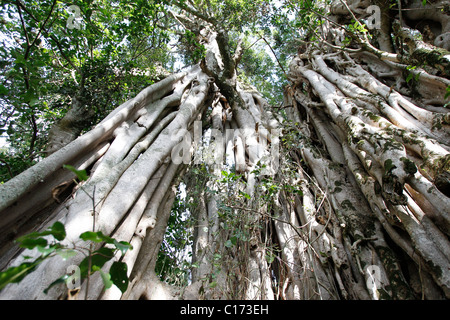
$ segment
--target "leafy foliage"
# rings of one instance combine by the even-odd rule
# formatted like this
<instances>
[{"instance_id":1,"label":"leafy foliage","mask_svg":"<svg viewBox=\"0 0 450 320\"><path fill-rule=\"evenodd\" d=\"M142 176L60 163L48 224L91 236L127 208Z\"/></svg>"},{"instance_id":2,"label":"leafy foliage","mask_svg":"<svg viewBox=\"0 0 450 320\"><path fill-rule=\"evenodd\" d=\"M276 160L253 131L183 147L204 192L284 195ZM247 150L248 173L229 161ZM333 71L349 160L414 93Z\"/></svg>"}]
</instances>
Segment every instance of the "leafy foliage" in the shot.
<instances>
[{"instance_id":1,"label":"leafy foliage","mask_svg":"<svg viewBox=\"0 0 450 320\"><path fill-rule=\"evenodd\" d=\"M4 182L46 156L44 152L49 129L68 112L74 97L82 103L86 116L79 120L79 131L87 130L113 109L146 86L154 82L155 78L164 74L163 65L169 62L166 56L166 45L169 39L168 34L151 21L165 22L164 6L159 3L123 0L112 3L108 1L60 1L46 0L41 2L29 1L2 1L0 8L0 104L1 115L0 124L0 135L8 137L7 147L1 151L0 181ZM68 9L71 4L80 8L76 20L80 28L70 28L68 23L74 16Z\"/></svg>"},{"instance_id":2,"label":"leafy foliage","mask_svg":"<svg viewBox=\"0 0 450 320\"><path fill-rule=\"evenodd\" d=\"M72 248L61 243L66 238L66 233L64 225L60 222L55 222L50 228L42 232L34 232L18 238L17 241L20 247L31 250L35 249L41 254L32 261L23 263L18 266L11 267L5 271L0 273L0 290L10 283L17 283L21 281L29 274L34 271L37 266L48 258L58 255L65 259L84 251L80 247ZM113 244L112 248L103 247L94 251L89 251L88 255L83 259L79 266L82 279L86 278L96 271L100 271L106 288L110 288L113 283L123 292L127 289L128 284L127 267L125 263L118 261L113 262L111 266L108 274L100 269L119 252L123 255L128 250L132 249L130 244L122 241L120 242L103 234L102 232L92 232L88 231L81 234L80 239L88 242ZM64 283L70 279L67 275L63 275L52 283L45 291L46 292L55 285ZM49 242L48 236L52 236L54 240Z\"/></svg>"}]
</instances>

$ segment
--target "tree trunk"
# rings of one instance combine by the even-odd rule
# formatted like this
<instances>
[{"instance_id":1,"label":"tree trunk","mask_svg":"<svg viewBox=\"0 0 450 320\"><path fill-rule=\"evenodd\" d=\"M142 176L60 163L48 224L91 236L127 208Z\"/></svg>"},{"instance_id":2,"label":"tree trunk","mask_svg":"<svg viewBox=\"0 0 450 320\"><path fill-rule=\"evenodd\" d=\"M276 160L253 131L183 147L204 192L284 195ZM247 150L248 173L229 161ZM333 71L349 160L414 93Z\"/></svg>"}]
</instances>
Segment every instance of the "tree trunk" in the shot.
<instances>
[{"instance_id":1,"label":"tree trunk","mask_svg":"<svg viewBox=\"0 0 450 320\"><path fill-rule=\"evenodd\" d=\"M30 231L46 229L56 221L64 222L67 234L65 244L81 246L79 235L95 226L106 235L131 243L133 247L120 259L127 264L130 283L125 294L114 287L105 291L99 272L90 277L87 295L87 281L83 281L79 296L94 299L408 299L416 298L443 299L450 296L449 198L448 193L449 152L448 111L442 107L449 80L421 70L417 79L421 94L416 100L404 93L403 82L387 83L383 75L402 75L406 67L388 52L375 51L366 43L366 51L353 53L331 48L307 48L291 61L289 73L291 85L286 87L283 107L286 119L272 110L259 93L244 91L237 80L236 65L242 53L239 46L231 55L226 33L208 26L197 31L187 16L176 16L205 40L206 55L201 63L150 86L115 110L93 129L0 187L0 256L0 268L18 264L36 253L19 249L12 240ZM189 286L180 288L161 281L155 271L158 252L168 223L177 185L185 182L187 196L194 200L189 213L195 218L192 277ZM84 257L77 255L64 261L58 256L48 259L18 284L7 285L0 293L1 299L63 299L68 295L65 285L54 286L46 295L42 292L71 265L78 265ZM89 171L89 179L74 188L72 173L61 168L65 164ZM207 144L201 139L207 131L211 138ZM427 102L430 97L439 102L432 107Z\"/></svg>"}]
</instances>

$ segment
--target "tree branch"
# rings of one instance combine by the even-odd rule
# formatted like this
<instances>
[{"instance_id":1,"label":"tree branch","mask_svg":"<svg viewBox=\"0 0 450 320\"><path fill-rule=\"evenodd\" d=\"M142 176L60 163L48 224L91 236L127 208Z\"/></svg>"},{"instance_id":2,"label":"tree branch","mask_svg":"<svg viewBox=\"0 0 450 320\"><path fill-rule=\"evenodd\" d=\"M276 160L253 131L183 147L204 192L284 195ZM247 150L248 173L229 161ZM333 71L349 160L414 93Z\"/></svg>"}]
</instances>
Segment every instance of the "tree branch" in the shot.
<instances>
[{"instance_id":1,"label":"tree branch","mask_svg":"<svg viewBox=\"0 0 450 320\"><path fill-rule=\"evenodd\" d=\"M244 46L243 45L243 40L244 39L240 38L237 45L233 58L233 59L235 66L237 66L242 58L243 54L245 50Z\"/></svg>"},{"instance_id":2,"label":"tree branch","mask_svg":"<svg viewBox=\"0 0 450 320\"><path fill-rule=\"evenodd\" d=\"M34 21L39 22L39 21L25 6L20 0L17 0L16 3L17 6L21 8L22 8L22 10L28 14Z\"/></svg>"},{"instance_id":3,"label":"tree branch","mask_svg":"<svg viewBox=\"0 0 450 320\"><path fill-rule=\"evenodd\" d=\"M21 22L22 28L25 35L27 47L28 48L30 47L30 43L28 33L26 29L22 14L21 8L18 4L17 6L19 15Z\"/></svg>"},{"instance_id":4,"label":"tree branch","mask_svg":"<svg viewBox=\"0 0 450 320\"><path fill-rule=\"evenodd\" d=\"M61 45L56 37L52 35L50 35L50 37L56 44L60 52L62 57L66 60L73 69L78 70L78 69L72 62L65 54Z\"/></svg>"}]
</instances>

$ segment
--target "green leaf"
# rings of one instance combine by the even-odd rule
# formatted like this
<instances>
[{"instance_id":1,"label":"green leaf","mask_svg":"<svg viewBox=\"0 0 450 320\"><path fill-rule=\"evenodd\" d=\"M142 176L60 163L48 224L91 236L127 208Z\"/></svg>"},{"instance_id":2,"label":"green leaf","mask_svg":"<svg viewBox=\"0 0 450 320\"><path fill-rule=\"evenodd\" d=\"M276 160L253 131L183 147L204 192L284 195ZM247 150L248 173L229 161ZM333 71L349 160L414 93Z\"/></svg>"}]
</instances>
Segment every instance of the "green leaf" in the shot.
<instances>
[{"instance_id":1,"label":"green leaf","mask_svg":"<svg viewBox=\"0 0 450 320\"><path fill-rule=\"evenodd\" d=\"M76 255L77 255L78 252L72 249L60 249L55 252L64 260L68 260L67 259L72 257Z\"/></svg>"},{"instance_id":2,"label":"green leaf","mask_svg":"<svg viewBox=\"0 0 450 320\"><path fill-rule=\"evenodd\" d=\"M107 261L111 260L114 256L114 251L116 250L109 248L100 248L99 250L95 251L94 252L90 258L91 258L91 269L89 273L91 273L101 269ZM79 266L80 268L80 274L82 278L83 278L87 277L89 268L89 256L88 256L81 262Z\"/></svg>"},{"instance_id":3,"label":"green leaf","mask_svg":"<svg viewBox=\"0 0 450 320\"><path fill-rule=\"evenodd\" d=\"M56 221L52 226L49 231L52 236L56 239L60 241L64 240L66 236L66 233L64 225L60 222Z\"/></svg>"},{"instance_id":4,"label":"green leaf","mask_svg":"<svg viewBox=\"0 0 450 320\"><path fill-rule=\"evenodd\" d=\"M28 239L36 239L44 236L51 235L56 239L60 241L64 240L66 236L66 233L64 225L60 222L57 221L49 228L45 231L41 232L34 232L23 236L18 238L16 242L23 243ZM38 244L41 245L43 244Z\"/></svg>"},{"instance_id":5,"label":"green leaf","mask_svg":"<svg viewBox=\"0 0 450 320\"><path fill-rule=\"evenodd\" d=\"M127 264L123 262L117 262L117 261L112 264L109 272L111 276L111 280L121 291L123 293L127 290L129 282L129 280L127 274Z\"/></svg>"},{"instance_id":6,"label":"green leaf","mask_svg":"<svg viewBox=\"0 0 450 320\"><path fill-rule=\"evenodd\" d=\"M43 256L48 256L48 255L56 250L58 246L56 245L52 245L48 247L39 245L38 247L37 245L37 250L43 254Z\"/></svg>"},{"instance_id":7,"label":"green leaf","mask_svg":"<svg viewBox=\"0 0 450 320\"><path fill-rule=\"evenodd\" d=\"M7 284L12 283L17 283L24 279L29 273L33 272L38 265L45 259L39 258L32 262L27 262L15 267L12 267L3 272L0 273L0 290L2 290Z\"/></svg>"},{"instance_id":8,"label":"green leaf","mask_svg":"<svg viewBox=\"0 0 450 320\"><path fill-rule=\"evenodd\" d=\"M114 239L114 244L118 250L120 250L123 256L125 254L127 250L132 250L132 246L127 242L123 241L118 242L118 241Z\"/></svg>"},{"instance_id":9,"label":"green leaf","mask_svg":"<svg viewBox=\"0 0 450 320\"><path fill-rule=\"evenodd\" d=\"M447 86L446 91L445 97L443 98L447 99L450 95L450 86Z\"/></svg>"},{"instance_id":10,"label":"green leaf","mask_svg":"<svg viewBox=\"0 0 450 320\"><path fill-rule=\"evenodd\" d=\"M83 233L80 236L81 239L85 241L91 241L99 243L102 242L110 243L114 243L115 240L108 236L104 235L101 231L95 232L88 231Z\"/></svg>"},{"instance_id":11,"label":"green leaf","mask_svg":"<svg viewBox=\"0 0 450 320\"><path fill-rule=\"evenodd\" d=\"M8 92L8 90L4 85L0 84L0 96L6 95Z\"/></svg>"},{"instance_id":12,"label":"green leaf","mask_svg":"<svg viewBox=\"0 0 450 320\"><path fill-rule=\"evenodd\" d=\"M275 259L275 255L274 255L270 253L271 254L266 254L266 260L270 265Z\"/></svg>"},{"instance_id":13,"label":"green leaf","mask_svg":"<svg viewBox=\"0 0 450 320\"><path fill-rule=\"evenodd\" d=\"M47 294L50 289L54 286L59 284L66 283L66 282L69 277L69 275L65 274L51 283L47 288L42 291L46 294Z\"/></svg>"},{"instance_id":14,"label":"green leaf","mask_svg":"<svg viewBox=\"0 0 450 320\"><path fill-rule=\"evenodd\" d=\"M227 248L231 248L233 246L233 242L232 244L231 240L227 240L225 243L225 245Z\"/></svg>"},{"instance_id":15,"label":"green leaf","mask_svg":"<svg viewBox=\"0 0 450 320\"><path fill-rule=\"evenodd\" d=\"M413 75L412 73L411 73L409 73L406 79L406 81L408 84L411 79L412 81Z\"/></svg>"},{"instance_id":16,"label":"green leaf","mask_svg":"<svg viewBox=\"0 0 450 320\"><path fill-rule=\"evenodd\" d=\"M323 257L327 258L328 256L325 252L319 251L320 255Z\"/></svg>"},{"instance_id":17,"label":"green leaf","mask_svg":"<svg viewBox=\"0 0 450 320\"><path fill-rule=\"evenodd\" d=\"M239 194L250 200L251 200L251 199L250 195L246 193L239 190Z\"/></svg>"},{"instance_id":18,"label":"green leaf","mask_svg":"<svg viewBox=\"0 0 450 320\"><path fill-rule=\"evenodd\" d=\"M77 177L80 181L84 181L88 180L89 176L87 174L85 170L78 170L72 166L70 165L63 165L63 168L72 171Z\"/></svg>"}]
</instances>

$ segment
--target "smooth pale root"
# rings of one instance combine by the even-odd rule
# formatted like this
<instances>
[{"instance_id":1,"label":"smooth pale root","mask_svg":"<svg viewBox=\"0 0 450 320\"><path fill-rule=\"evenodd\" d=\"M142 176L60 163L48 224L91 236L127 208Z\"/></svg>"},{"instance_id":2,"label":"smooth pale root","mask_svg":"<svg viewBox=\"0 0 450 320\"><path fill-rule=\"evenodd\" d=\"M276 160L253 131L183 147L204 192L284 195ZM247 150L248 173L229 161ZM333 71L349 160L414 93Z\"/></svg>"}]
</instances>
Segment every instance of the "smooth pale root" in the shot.
<instances>
[{"instance_id":1,"label":"smooth pale root","mask_svg":"<svg viewBox=\"0 0 450 320\"><path fill-rule=\"evenodd\" d=\"M372 130L371 135L375 129L369 128L357 117L352 115L352 110L358 107L350 101L337 92L337 88L320 74L299 65L298 69L303 76L309 81L326 105L328 113L336 124L349 136L362 142L366 139L365 136L367 130ZM405 149L399 147L384 151L377 154L372 154L380 163L383 167L386 160L389 159L394 163L392 175L395 176L394 181L398 179L400 183L404 183L407 175L402 169L402 164L400 158L406 157ZM380 144L392 143L388 140L383 140L379 135L378 140ZM333 82L337 81L338 74L334 73L332 76ZM351 147L355 149L359 148L362 144L356 145L351 143ZM363 151L374 153L373 149L366 149ZM393 197L400 197L394 193Z\"/></svg>"},{"instance_id":2,"label":"smooth pale root","mask_svg":"<svg viewBox=\"0 0 450 320\"><path fill-rule=\"evenodd\" d=\"M131 209L152 177L170 153L172 149L179 141L171 139L171 133L188 125L189 121L202 105L208 91L208 77L199 73L198 82L198 86L193 88L201 89L198 92L194 89L181 105L177 114L166 127L155 136L155 139L147 149L132 163L125 171L119 170L118 179L111 190L105 194L106 198L98 210L97 217L97 228L105 234L111 234L119 223ZM66 221L67 238L75 240L77 236L91 225L92 217L91 215L92 205L80 203L70 208ZM145 219L150 224L147 226L143 226L144 217L139 224L144 228L153 226L155 215L151 215L153 219ZM95 185L100 187L103 182L107 181L107 176ZM152 209L157 210L159 205L155 203ZM166 192L160 190L161 195ZM154 196L159 192L156 189ZM106 193L102 189L101 193ZM139 252L138 248L135 253Z\"/></svg>"},{"instance_id":3,"label":"smooth pale root","mask_svg":"<svg viewBox=\"0 0 450 320\"><path fill-rule=\"evenodd\" d=\"M7 213L2 211L16 201L32 188L40 183L45 183L46 179L53 174L54 171L60 168L65 164L71 163L85 151L90 148L103 141L105 137L109 135L126 119L139 108L150 101L158 99L171 91L174 83L185 75L183 72L169 77L145 89L134 98L126 102L116 109L114 112L91 131L81 136L72 142L6 183L0 186L0 211L2 215Z\"/></svg>"},{"instance_id":4,"label":"smooth pale root","mask_svg":"<svg viewBox=\"0 0 450 320\"><path fill-rule=\"evenodd\" d=\"M150 147L136 161L131 168L124 173L114 188L108 196L99 215L99 228L109 234L136 200L152 175L170 153L172 149L179 141L172 141L171 135L180 129L187 128L189 121L202 105L207 96L208 88L208 78L205 74L199 81L198 86L193 87L192 92L180 107L180 109L176 117L156 139Z\"/></svg>"}]
</instances>

